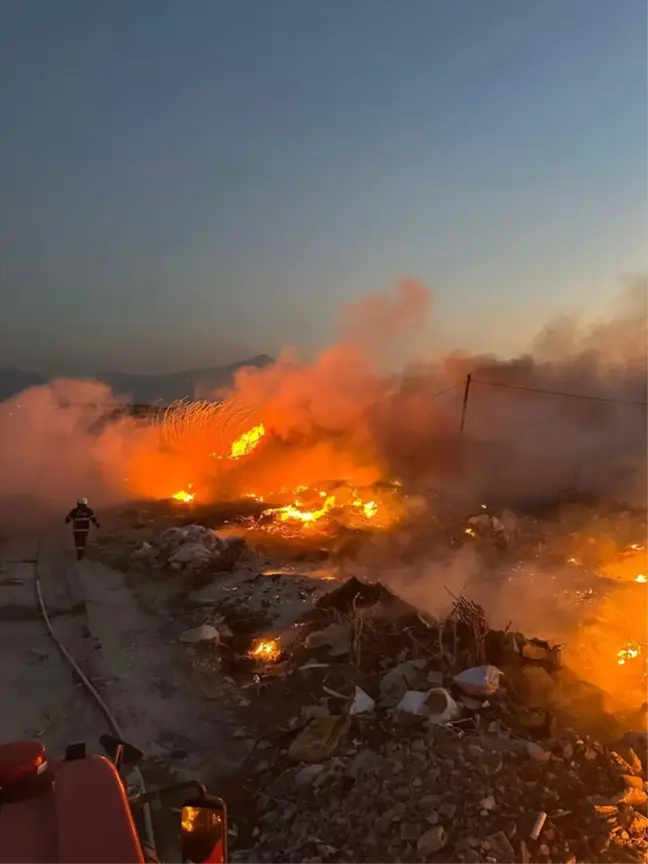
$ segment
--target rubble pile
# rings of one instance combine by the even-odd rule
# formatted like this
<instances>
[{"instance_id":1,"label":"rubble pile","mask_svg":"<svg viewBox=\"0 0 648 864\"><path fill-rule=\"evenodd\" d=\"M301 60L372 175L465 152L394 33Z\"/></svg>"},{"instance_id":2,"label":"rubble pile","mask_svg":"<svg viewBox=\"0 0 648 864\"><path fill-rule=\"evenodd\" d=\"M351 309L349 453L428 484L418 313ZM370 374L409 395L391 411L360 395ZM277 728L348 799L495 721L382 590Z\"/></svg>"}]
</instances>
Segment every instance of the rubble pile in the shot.
<instances>
[{"instance_id":1,"label":"rubble pile","mask_svg":"<svg viewBox=\"0 0 648 864\"><path fill-rule=\"evenodd\" d=\"M457 597L451 617L444 621L430 620L379 585L366 585L353 578L323 598L306 617L266 681L265 701L282 691L303 694L302 710L277 727L275 740L257 741L250 763L257 810L234 861L293 861L638 862L647 860L646 732L622 735L616 719L605 715L601 693L577 682L562 668L560 647L507 631L490 631L479 606ZM586 731L597 723L604 732L603 740ZM260 665L257 680L265 678Z\"/></svg>"},{"instance_id":2,"label":"rubble pile","mask_svg":"<svg viewBox=\"0 0 648 864\"><path fill-rule=\"evenodd\" d=\"M169 568L175 571L187 570L198 571L207 569L219 571L231 571L239 559L245 547L244 540L239 537L224 536L209 528L196 524L185 526L177 526L166 529L151 542L144 542L131 556L132 561L141 562L156 568Z\"/></svg>"}]
</instances>

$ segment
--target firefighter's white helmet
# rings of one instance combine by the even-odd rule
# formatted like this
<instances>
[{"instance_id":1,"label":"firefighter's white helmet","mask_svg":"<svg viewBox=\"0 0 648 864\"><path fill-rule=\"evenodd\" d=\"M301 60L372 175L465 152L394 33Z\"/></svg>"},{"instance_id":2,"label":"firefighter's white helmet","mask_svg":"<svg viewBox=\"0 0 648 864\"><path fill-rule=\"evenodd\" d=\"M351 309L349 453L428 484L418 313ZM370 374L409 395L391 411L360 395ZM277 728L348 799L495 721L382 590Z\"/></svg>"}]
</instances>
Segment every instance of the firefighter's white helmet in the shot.
<instances>
[{"instance_id":1,"label":"firefighter's white helmet","mask_svg":"<svg viewBox=\"0 0 648 864\"><path fill-rule=\"evenodd\" d=\"M88 504L88 500L87 497L81 497L77 499L77 504L82 506L86 506Z\"/></svg>"}]
</instances>

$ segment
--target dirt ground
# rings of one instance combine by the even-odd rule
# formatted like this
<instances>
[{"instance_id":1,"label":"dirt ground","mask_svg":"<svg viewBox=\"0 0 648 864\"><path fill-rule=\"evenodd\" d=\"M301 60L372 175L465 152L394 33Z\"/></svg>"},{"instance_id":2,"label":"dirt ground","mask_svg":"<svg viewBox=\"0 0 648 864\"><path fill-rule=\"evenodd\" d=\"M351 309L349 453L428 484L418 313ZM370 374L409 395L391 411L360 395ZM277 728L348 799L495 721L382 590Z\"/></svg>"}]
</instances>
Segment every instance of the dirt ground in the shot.
<instances>
[{"instance_id":1,"label":"dirt ground","mask_svg":"<svg viewBox=\"0 0 648 864\"><path fill-rule=\"evenodd\" d=\"M100 752L99 735L110 730L104 715L57 649L38 611L35 583L37 567L44 599L55 633L97 690L122 729L125 738L144 751L142 771L148 789L166 783L192 779L204 781L211 793L227 798L234 824L245 821L243 812L255 791L244 784L245 765L262 738L255 712L263 686L255 682L253 667L241 675L230 675L220 662L218 650L208 644L188 645L179 640L184 631L212 619L216 609L227 609L232 622L244 607L249 618L236 620L236 638L246 641L256 632L288 627L330 586L326 578L289 576L258 558L206 586L192 591L183 578L131 572L126 574L95 559L104 555L100 546L92 544L83 563L75 560L68 529L58 526L41 535L21 533L0 545L0 692L11 695L0 715L0 741L39 738L50 753L61 754L69 743L86 741L91 752ZM159 854L167 860L175 860L180 800L153 812Z\"/></svg>"},{"instance_id":2,"label":"dirt ground","mask_svg":"<svg viewBox=\"0 0 648 864\"><path fill-rule=\"evenodd\" d=\"M207 682L187 673L187 646L177 642L182 618L172 618L141 603L120 572L93 561L75 562L66 530L49 532L41 541L38 567L44 599L55 633L102 696L127 739L143 750L146 758L141 766L148 788L166 782L195 778L207 783L214 794L223 794L222 784L246 759L248 744L235 736L237 697L228 683L214 673ZM41 739L50 753L61 754L69 742L86 741L91 752L100 752L99 735L110 730L101 710L76 678L49 635L36 607L35 573L39 536L24 535L4 543L1 552L0 588L3 601L0 610L0 692L11 695L0 714L0 740L7 741L29 738ZM164 844L173 840L178 816L174 811L154 814L159 839Z\"/></svg>"}]
</instances>

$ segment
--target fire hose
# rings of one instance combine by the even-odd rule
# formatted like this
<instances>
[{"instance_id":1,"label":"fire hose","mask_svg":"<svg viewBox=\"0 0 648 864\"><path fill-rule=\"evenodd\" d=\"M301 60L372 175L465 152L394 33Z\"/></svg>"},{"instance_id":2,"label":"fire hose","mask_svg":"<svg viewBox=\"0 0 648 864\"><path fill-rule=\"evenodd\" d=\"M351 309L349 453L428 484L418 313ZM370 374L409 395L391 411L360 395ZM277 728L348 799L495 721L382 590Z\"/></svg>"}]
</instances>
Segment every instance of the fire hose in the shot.
<instances>
[{"instance_id":1,"label":"fire hose","mask_svg":"<svg viewBox=\"0 0 648 864\"><path fill-rule=\"evenodd\" d=\"M38 537L34 564L35 588L38 607L49 634L59 651L71 668L76 674L84 687L98 705L105 717L114 735L124 741L124 735L114 716L101 696L88 678L54 632L42 595L39 566L41 546L43 535ZM150 808L148 803L143 803L142 807L145 841L155 856L156 847ZM132 770L142 794L146 793L145 783L139 767L134 766Z\"/></svg>"}]
</instances>

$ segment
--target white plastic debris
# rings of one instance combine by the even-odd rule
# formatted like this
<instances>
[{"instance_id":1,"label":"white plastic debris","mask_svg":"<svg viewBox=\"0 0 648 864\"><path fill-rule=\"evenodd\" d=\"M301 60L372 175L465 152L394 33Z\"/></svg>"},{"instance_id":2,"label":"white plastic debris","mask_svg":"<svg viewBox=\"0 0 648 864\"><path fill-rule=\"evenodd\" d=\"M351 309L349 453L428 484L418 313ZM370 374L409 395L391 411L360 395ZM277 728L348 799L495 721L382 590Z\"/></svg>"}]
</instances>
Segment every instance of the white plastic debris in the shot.
<instances>
[{"instance_id":1,"label":"white plastic debris","mask_svg":"<svg viewBox=\"0 0 648 864\"><path fill-rule=\"evenodd\" d=\"M490 665L484 665L477 667L472 667L461 672L454 677L454 681L466 695L478 698L486 698L491 696L498 690L502 673L497 667Z\"/></svg>"},{"instance_id":2,"label":"white plastic debris","mask_svg":"<svg viewBox=\"0 0 648 864\"><path fill-rule=\"evenodd\" d=\"M461 711L460 707L448 691L444 688L435 688L429 691L427 703L429 710L429 718L432 723L441 724L449 723L454 720L460 715ZM441 703L442 708L439 711L436 704Z\"/></svg>"},{"instance_id":3,"label":"white plastic debris","mask_svg":"<svg viewBox=\"0 0 648 864\"><path fill-rule=\"evenodd\" d=\"M355 693L348 713L353 716L373 711L376 703L367 693L357 686L355 688Z\"/></svg>"},{"instance_id":4,"label":"white plastic debris","mask_svg":"<svg viewBox=\"0 0 648 864\"><path fill-rule=\"evenodd\" d=\"M427 716L431 722L441 724L450 722L460 714L460 708L447 690L443 688L434 688L427 691L407 691L398 704L396 710L418 716Z\"/></svg>"},{"instance_id":5,"label":"white plastic debris","mask_svg":"<svg viewBox=\"0 0 648 864\"><path fill-rule=\"evenodd\" d=\"M196 644L200 642L210 641L218 645L220 642L220 633L215 627L209 624L203 624L195 628L183 632L179 638L179 642L190 644Z\"/></svg>"},{"instance_id":6,"label":"white plastic debris","mask_svg":"<svg viewBox=\"0 0 648 864\"><path fill-rule=\"evenodd\" d=\"M414 691L410 690L405 692L395 710L419 716L425 715L429 713L427 708L426 701L430 691Z\"/></svg>"}]
</instances>

